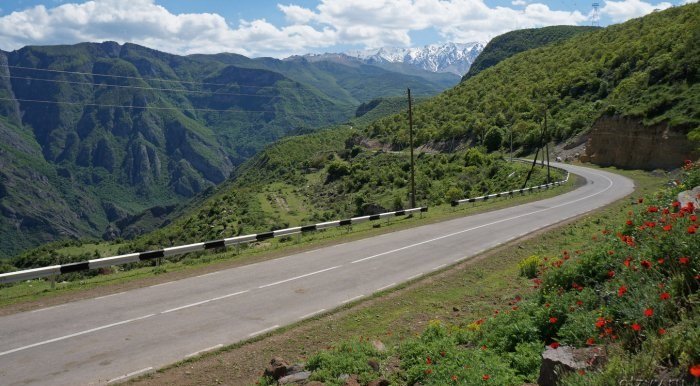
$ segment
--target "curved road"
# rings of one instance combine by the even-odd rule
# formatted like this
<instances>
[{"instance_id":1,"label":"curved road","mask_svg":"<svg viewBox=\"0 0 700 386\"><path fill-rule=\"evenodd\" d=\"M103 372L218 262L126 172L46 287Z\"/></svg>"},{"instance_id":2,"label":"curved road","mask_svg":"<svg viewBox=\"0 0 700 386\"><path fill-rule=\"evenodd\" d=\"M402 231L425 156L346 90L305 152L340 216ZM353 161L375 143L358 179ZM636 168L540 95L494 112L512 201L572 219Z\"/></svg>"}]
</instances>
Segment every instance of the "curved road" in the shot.
<instances>
[{"instance_id":1,"label":"curved road","mask_svg":"<svg viewBox=\"0 0 700 386\"><path fill-rule=\"evenodd\" d=\"M606 205L631 193L634 189L632 180L611 173L568 165L557 165L586 179L585 185L560 196L496 211L414 228L209 274L116 294L0 318L0 382L4 385L73 385L113 383L169 364L201 351L234 343L335 307L476 255L481 252L547 226Z\"/></svg>"}]
</instances>

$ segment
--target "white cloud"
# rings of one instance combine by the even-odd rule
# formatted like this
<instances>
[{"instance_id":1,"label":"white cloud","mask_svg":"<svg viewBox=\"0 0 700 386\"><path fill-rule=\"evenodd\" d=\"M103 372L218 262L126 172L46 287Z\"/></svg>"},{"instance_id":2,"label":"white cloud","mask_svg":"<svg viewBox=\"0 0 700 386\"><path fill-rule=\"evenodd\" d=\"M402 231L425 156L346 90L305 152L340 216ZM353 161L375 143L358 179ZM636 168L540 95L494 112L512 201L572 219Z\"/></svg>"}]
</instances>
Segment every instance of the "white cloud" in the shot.
<instances>
[{"instance_id":1,"label":"white cloud","mask_svg":"<svg viewBox=\"0 0 700 386\"><path fill-rule=\"evenodd\" d=\"M643 16L656 10L661 10L669 8L673 5L667 2L662 2L655 5L644 1L636 0L623 0L621 1L606 1L604 6L600 10L601 15L606 15L610 17L613 22L620 22L628 20L632 18Z\"/></svg>"},{"instance_id":2,"label":"white cloud","mask_svg":"<svg viewBox=\"0 0 700 386\"><path fill-rule=\"evenodd\" d=\"M587 16L577 11L569 12L554 10L542 3L527 4L525 0L512 0L519 9L499 6L490 8L483 0L321 0L315 8L307 8L293 4L286 5L278 4L278 9L286 17L286 25L274 25L264 19L238 21L236 27L219 14L211 13L174 14L153 0L92 0L80 3L64 3L50 8L40 5L0 17L0 48L7 50L27 45L46 44L70 44L86 41L106 41L131 42L178 54L234 52L250 56L284 56L322 50L338 45L360 45L370 48L382 46L408 46L412 44L411 32L434 28L444 41L466 42L473 41L486 41L495 36L513 29L563 24L579 24L587 21ZM638 0L607 1L601 12L618 21L670 6L666 2L654 5Z\"/></svg>"}]
</instances>

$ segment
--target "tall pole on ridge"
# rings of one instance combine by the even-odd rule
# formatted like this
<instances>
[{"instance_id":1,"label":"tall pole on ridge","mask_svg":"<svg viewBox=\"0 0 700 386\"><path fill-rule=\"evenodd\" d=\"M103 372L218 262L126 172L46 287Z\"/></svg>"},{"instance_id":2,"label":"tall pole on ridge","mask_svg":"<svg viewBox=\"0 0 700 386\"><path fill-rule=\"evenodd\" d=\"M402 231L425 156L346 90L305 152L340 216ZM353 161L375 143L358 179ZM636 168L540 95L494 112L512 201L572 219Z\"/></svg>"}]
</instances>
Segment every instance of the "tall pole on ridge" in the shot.
<instances>
[{"instance_id":1,"label":"tall pole on ridge","mask_svg":"<svg viewBox=\"0 0 700 386\"><path fill-rule=\"evenodd\" d=\"M416 193L415 188L415 177L414 160L413 137L413 128L412 111L412 107L411 92L409 87L408 90L408 106L409 128L410 154L411 164L411 182L410 205L411 209L416 207L415 200Z\"/></svg>"}]
</instances>

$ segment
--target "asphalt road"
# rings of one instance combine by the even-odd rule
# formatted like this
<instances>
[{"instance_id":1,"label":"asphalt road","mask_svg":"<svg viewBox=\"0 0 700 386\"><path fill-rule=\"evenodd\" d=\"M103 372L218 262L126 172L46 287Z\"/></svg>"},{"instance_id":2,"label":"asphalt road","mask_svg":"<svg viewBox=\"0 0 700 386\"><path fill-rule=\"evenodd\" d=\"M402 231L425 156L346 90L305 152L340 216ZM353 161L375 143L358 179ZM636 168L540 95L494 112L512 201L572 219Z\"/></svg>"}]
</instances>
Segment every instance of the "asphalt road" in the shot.
<instances>
[{"instance_id":1,"label":"asphalt road","mask_svg":"<svg viewBox=\"0 0 700 386\"><path fill-rule=\"evenodd\" d=\"M631 193L634 183L626 178L602 171L567 165L558 165L584 178L587 183L573 191L556 197L505 209L400 231L227 270L116 294L8 316L0 318L0 385L76 385L113 383L175 362L201 351L234 343L333 308L476 255L481 252L547 226L606 205Z\"/></svg>"}]
</instances>

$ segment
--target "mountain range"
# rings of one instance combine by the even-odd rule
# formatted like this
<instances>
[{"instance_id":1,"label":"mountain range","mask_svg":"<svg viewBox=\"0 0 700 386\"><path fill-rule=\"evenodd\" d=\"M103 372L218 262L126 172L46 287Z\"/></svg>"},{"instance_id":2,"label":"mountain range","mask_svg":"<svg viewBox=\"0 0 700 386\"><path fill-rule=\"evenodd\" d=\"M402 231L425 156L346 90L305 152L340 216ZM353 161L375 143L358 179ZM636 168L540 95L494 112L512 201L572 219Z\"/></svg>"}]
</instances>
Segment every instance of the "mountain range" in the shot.
<instances>
[{"instance_id":1,"label":"mountain range","mask_svg":"<svg viewBox=\"0 0 700 386\"><path fill-rule=\"evenodd\" d=\"M360 63L345 64L331 61L281 60L266 58L253 59L233 54L177 56L137 45L106 42L61 46L27 47L11 52L0 52L0 234L4 241L0 247L0 256L8 256L22 249L60 238L100 237L109 224L153 207L163 211L227 179L236 167L267 145L285 136L299 134L348 120L360 104L379 97L404 94L407 86L420 95L433 95L459 82L457 77L415 70L408 73Z\"/></svg>"}]
</instances>

